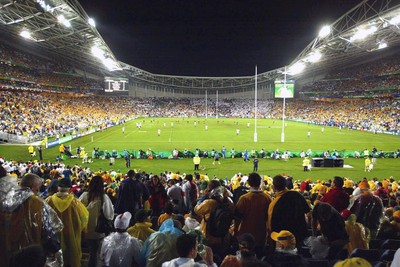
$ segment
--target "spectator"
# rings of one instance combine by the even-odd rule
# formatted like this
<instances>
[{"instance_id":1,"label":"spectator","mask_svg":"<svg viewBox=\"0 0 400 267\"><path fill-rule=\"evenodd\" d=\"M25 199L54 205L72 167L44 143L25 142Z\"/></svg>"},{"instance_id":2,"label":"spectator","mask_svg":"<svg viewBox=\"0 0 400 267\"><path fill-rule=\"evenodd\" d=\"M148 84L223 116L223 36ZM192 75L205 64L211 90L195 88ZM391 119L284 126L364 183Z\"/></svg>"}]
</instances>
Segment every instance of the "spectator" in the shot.
<instances>
[{"instance_id":1,"label":"spectator","mask_svg":"<svg viewBox=\"0 0 400 267\"><path fill-rule=\"evenodd\" d=\"M249 233L246 233L238 237L238 241L239 249L236 253L236 255L227 255L224 259L220 266L221 267L239 267L243 265L244 263L254 261L258 261L256 254L254 250L256 245L256 243L255 239L253 235Z\"/></svg>"},{"instance_id":2,"label":"spectator","mask_svg":"<svg viewBox=\"0 0 400 267\"><path fill-rule=\"evenodd\" d=\"M176 179L171 179L167 182L170 186L167 191L167 194L168 196L171 200L174 206L174 213L179 213L184 214L186 210L186 209L183 196L184 194L183 190L182 189L177 183L175 180Z\"/></svg>"},{"instance_id":3,"label":"spectator","mask_svg":"<svg viewBox=\"0 0 400 267\"><path fill-rule=\"evenodd\" d=\"M349 254L356 248L365 249L369 249L369 245L370 237L368 228L366 228L361 224L356 222L357 217L353 214L351 214L346 221L345 224L346 231L349 237L349 241L347 245L348 252Z\"/></svg>"},{"instance_id":4,"label":"spectator","mask_svg":"<svg viewBox=\"0 0 400 267\"><path fill-rule=\"evenodd\" d=\"M150 208L153 210L153 216L157 217L161 214L165 204L167 201L167 196L165 188L161 182L159 176L155 175L153 175L147 185L150 194L149 199Z\"/></svg>"},{"instance_id":5,"label":"spectator","mask_svg":"<svg viewBox=\"0 0 400 267\"><path fill-rule=\"evenodd\" d=\"M196 184L194 183L192 174L187 174L185 177L186 182L183 184L182 189L185 195L184 200L184 202L188 212L189 212L193 211L194 205L195 207L199 195L198 192L199 191Z\"/></svg>"},{"instance_id":6,"label":"spectator","mask_svg":"<svg viewBox=\"0 0 400 267\"><path fill-rule=\"evenodd\" d=\"M152 210L145 210L141 209L136 212L135 217L135 224L127 230L130 235L144 242L145 242L148 237L153 233L156 232L150 227L152 227L152 223L150 222L152 213Z\"/></svg>"},{"instance_id":7,"label":"spectator","mask_svg":"<svg viewBox=\"0 0 400 267\"><path fill-rule=\"evenodd\" d=\"M268 209L271 202L271 197L265 193L260 189L261 181L261 176L256 173L252 173L249 175L248 182L250 188L249 192L241 196L236 204L235 215L235 235L240 236L246 233L252 234L255 238L255 247L257 252L261 254L266 241L267 233Z\"/></svg>"},{"instance_id":8,"label":"spectator","mask_svg":"<svg viewBox=\"0 0 400 267\"><path fill-rule=\"evenodd\" d=\"M362 258L357 257L354 257L339 261L336 263L335 263L334 267L354 267L352 266L372 267L372 265L366 260Z\"/></svg>"},{"instance_id":9,"label":"spectator","mask_svg":"<svg viewBox=\"0 0 400 267\"><path fill-rule=\"evenodd\" d=\"M207 229L207 221L210 220L212 214L217 207L219 203L224 203L229 206L229 210L230 208L233 214L234 210L234 205L232 200L228 197L224 195L225 189L221 186L210 190L209 197L202 202L196 205L194 209L195 213L203 218L201 222L201 230L208 241L208 244L217 255L224 256L228 245L227 243L228 235L224 237L217 237L212 235Z\"/></svg>"},{"instance_id":10,"label":"spectator","mask_svg":"<svg viewBox=\"0 0 400 267\"><path fill-rule=\"evenodd\" d=\"M144 208L144 202L149 199L149 192L147 188L140 180L141 175L130 169L127 174L127 178L122 181L119 189L118 194L117 200L115 206L115 210L119 215L127 211L134 215L136 211ZM133 219L129 225L133 225Z\"/></svg>"},{"instance_id":11,"label":"spectator","mask_svg":"<svg viewBox=\"0 0 400 267\"><path fill-rule=\"evenodd\" d=\"M371 231L371 239L375 239L377 232L383 212L383 205L381 199L378 197L373 195L370 190L370 186L367 180L365 179L358 184L358 188L360 189L360 195L354 198L354 203L351 208L350 211L355 214L357 218L357 222L361 223Z\"/></svg>"},{"instance_id":12,"label":"spectator","mask_svg":"<svg viewBox=\"0 0 400 267\"><path fill-rule=\"evenodd\" d=\"M161 226L167 219L171 219L175 216L174 211L174 207L172 203L171 202L167 202L165 205L165 213L161 214L158 218L158 226Z\"/></svg>"},{"instance_id":13,"label":"spectator","mask_svg":"<svg viewBox=\"0 0 400 267\"><path fill-rule=\"evenodd\" d=\"M312 212L312 230L313 236L316 236L317 227L329 245L329 252L328 259L336 259L339 252L341 252L349 240L345 227L345 223L341 215L331 205L327 203L319 202L315 206Z\"/></svg>"},{"instance_id":14,"label":"spectator","mask_svg":"<svg viewBox=\"0 0 400 267\"><path fill-rule=\"evenodd\" d=\"M163 223L158 231L150 235L150 236L146 241L143 248L141 263L139 263L143 266L150 267L157 267L161 266L165 262L171 260L178 256L176 248L176 242L178 237L184 233L179 222L169 219Z\"/></svg>"},{"instance_id":15,"label":"spectator","mask_svg":"<svg viewBox=\"0 0 400 267\"><path fill-rule=\"evenodd\" d=\"M373 194L376 196L378 196L382 201L383 206L386 207L388 206L389 199L389 195L388 191L384 188L382 182L378 182L377 184L377 188L374 192Z\"/></svg>"},{"instance_id":16,"label":"spectator","mask_svg":"<svg viewBox=\"0 0 400 267\"><path fill-rule=\"evenodd\" d=\"M60 180L58 187L58 192L50 197L46 200L48 203L57 213L64 225L64 230L60 233L61 247L63 254L64 265L67 267L80 267L82 254L81 245L81 235L88 223L88 219L89 213L85 206L81 202L80 200L76 199L74 195L69 193L69 191L72 185L71 180L64 178Z\"/></svg>"},{"instance_id":17,"label":"spectator","mask_svg":"<svg viewBox=\"0 0 400 267\"><path fill-rule=\"evenodd\" d=\"M127 232L131 219L132 214L131 216L130 212L125 212L125 213L117 215L114 222L114 226L117 231L106 237L104 240L101 248L100 257L105 266L109 267L130 266L136 266L133 264L138 264L143 243L138 239L129 235Z\"/></svg>"},{"instance_id":18,"label":"spectator","mask_svg":"<svg viewBox=\"0 0 400 267\"><path fill-rule=\"evenodd\" d=\"M213 262L213 256L212 249L208 247L205 247L205 255L202 257L205 263L205 264L201 263L197 263L193 260L197 257L198 251L198 246L197 235L191 234L183 234L177 238L176 245L176 249L179 257L167 262L162 263L162 267L186 266L201 267L214 267L218 266Z\"/></svg>"},{"instance_id":19,"label":"spectator","mask_svg":"<svg viewBox=\"0 0 400 267\"><path fill-rule=\"evenodd\" d=\"M60 248L60 243L56 233L63 230L63 224L55 213L53 209L48 206L43 200L36 196L31 188L38 188L41 183L40 178L36 175L30 174L23 177L21 181L21 188L12 188L6 196L7 201L1 201L0 219L4 227L0 227L0 255L3 266L8 267L10 263L10 259L12 255L22 248L32 245L41 245L50 253L57 253Z\"/></svg>"},{"instance_id":20,"label":"spectator","mask_svg":"<svg viewBox=\"0 0 400 267\"><path fill-rule=\"evenodd\" d=\"M296 237L296 246L301 246L302 242L307 235L307 224L305 220L305 215L310 211L310 207L304 198L299 192L293 191L289 191L286 187L286 180L282 175L278 175L273 178L273 184L275 193L275 197L269 206L268 211L268 226L269 232L279 232L282 230L290 231ZM276 246L273 243L272 250Z\"/></svg>"},{"instance_id":21,"label":"spectator","mask_svg":"<svg viewBox=\"0 0 400 267\"><path fill-rule=\"evenodd\" d=\"M343 187L344 181L342 177L336 176L335 176L332 183L330 191L325 194L319 201L328 203L340 213L349 206L349 195L344 191Z\"/></svg>"},{"instance_id":22,"label":"spectator","mask_svg":"<svg viewBox=\"0 0 400 267\"><path fill-rule=\"evenodd\" d=\"M105 233L97 233L95 230L97 223L97 219L100 214L101 209L106 219L113 220L114 216L114 209L111 201L108 196L104 193L104 189L103 180L101 176L94 176L91 180L89 184L88 191L83 193L80 198L79 198L88 210L89 214L89 218L87 230L87 235L89 251L89 260L88 265L96 267L97 261L97 256L100 244L101 239L105 237Z\"/></svg>"},{"instance_id":23,"label":"spectator","mask_svg":"<svg viewBox=\"0 0 400 267\"><path fill-rule=\"evenodd\" d=\"M296 240L294 235L289 231L283 230L279 232L271 232L271 239L276 242L276 251L272 255L269 261L273 266L307 266L303 261L300 255L297 254L296 244Z\"/></svg>"},{"instance_id":24,"label":"spectator","mask_svg":"<svg viewBox=\"0 0 400 267\"><path fill-rule=\"evenodd\" d=\"M6 171L3 166L0 165L0 204L6 196L8 192L9 192L13 189L17 189L18 187L18 185L17 178L12 176L8 176Z\"/></svg>"}]
</instances>

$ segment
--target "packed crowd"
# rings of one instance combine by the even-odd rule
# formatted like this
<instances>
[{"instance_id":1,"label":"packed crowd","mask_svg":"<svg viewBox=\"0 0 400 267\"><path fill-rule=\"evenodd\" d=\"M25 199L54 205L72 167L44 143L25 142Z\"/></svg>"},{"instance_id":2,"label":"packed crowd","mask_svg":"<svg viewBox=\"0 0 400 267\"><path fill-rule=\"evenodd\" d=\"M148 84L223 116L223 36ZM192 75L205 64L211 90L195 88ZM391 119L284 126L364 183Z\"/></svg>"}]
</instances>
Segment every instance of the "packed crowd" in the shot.
<instances>
[{"instance_id":1,"label":"packed crowd","mask_svg":"<svg viewBox=\"0 0 400 267\"><path fill-rule=\"evenodd\" d=\"M43 92L35 92L22 90L0 90L0 131L11 134L42 137L49 136L63 135L88 128L117 124L124 120L136 117L205 117L205 100L199 99L147 98L147 99L124 97L82 96L67 94L54 94ZM299 120L317 124L346 128L375 131L399 132L400 102L390 98L379 99L355 99L346 101L346 105L335 102L313 102L297 100L287 101L286 114L286 119ZM254 117L254 109L252 100L227 100L219 100L217 113L219 117L230 117L249 118ZM278 101L258 101L258 118L281 118L282 103ZM208 100L208 106L215 107L208 109L207 116L212 117L216 116L215 104L213 100Z\"/></svg>"},{"instance_id":2,"label":"packed crowd","mask_svg":"<svg viewBox=\"0 0 400 267\"><path fill-rule=\"evenodd\" d=\"M99 96L94 98L90 97L65 94L65 95L46 93L33 93L29 91L0 91L0 131L20 135L28 135L33 136L38 135L43 138L45 136L61 136L80 130L101 125L114 125L137 114L131 107L135 105L134 101L124 98L118 99L118 105L115 105L116 98L101 97Z\"/></svg>"},{"instance_id":3,"label":"packed crowd","mask_svg":"<svg viewBox=\"0 0 400 267\"><path fill-rule=\"evenodd\" d=\"M369 259L358 258L358 251L373 249L377 242L389 240L395 244L387 261L393 261L391 266L398 266L400 255L399 243L400 235L400 199L399 182L392 178L355 181L348 178L334 177L326 181L297 181L285 174L262 178L258 173L243 174L238 173L228 180L211 179L203 174L184 174L169 172L153 175L142 171L130 170L125 174L117 170L91 170L87 167L67 166L61 163L12 162L1 159L0 174L0 216L1 256L6 266L44 266L45 261L50 266L111 266L308 266L308 262L318 260L327 264L342 264L357 261L365 267L377 263ZM82 255L83 250L89 253L88 262L84 262Z\"/></svg>"},{"instance_id":4,"label":"packed crowd","mask_svg":"<svg viewBox=\"0 0 400 267\"><path fill-rule=\"evenodd\" d=\"M35 56L29 54L2 44L0 44L0 83L2 87L11 88L49 89L57 89L61 92L63 88L73 92L84 92L91 88L102 88L101 82L90 78L85 78L81 75L77 75L72 67L62 63L62 61L57 62Z\"/></svg>"},{"instance_id":5,"label":"packed crowd","mask_svg":"<svg viewBox=\"0 0 400 267\"><path fill-rule=\"evenodd\" d=\"M378 99L356 99L336 101L327 101L315 102L295 100L287 102L286 115L288 119L307 121L316 124L340 127L345 128L365 130L376 131L390 131L399 132L400 101L390 98L380 98ZM281 116L278 106L272 113L272 117L277 117Z\"/></svg>"},{"instance_id":6,"label":"packed crowd","mask_svg":"<svg viewBox=\"0 0 400 267\"><path fill-rule=\"evenodd\" d=\"M389 57L375 61L373 64L368 63L353 67L333 71L327 74L326 79L310 82L304 85L301 90L303 92L320 92L322 96L364 96L372 97L376 95L388 95L400 93L400 89L398 85L400 80L398 73L400 73L400 63L397 58ZM384 90L380 91L375 89L381 89L384 88L392 88L396 90Z\"/></svg>"}]
</instances>

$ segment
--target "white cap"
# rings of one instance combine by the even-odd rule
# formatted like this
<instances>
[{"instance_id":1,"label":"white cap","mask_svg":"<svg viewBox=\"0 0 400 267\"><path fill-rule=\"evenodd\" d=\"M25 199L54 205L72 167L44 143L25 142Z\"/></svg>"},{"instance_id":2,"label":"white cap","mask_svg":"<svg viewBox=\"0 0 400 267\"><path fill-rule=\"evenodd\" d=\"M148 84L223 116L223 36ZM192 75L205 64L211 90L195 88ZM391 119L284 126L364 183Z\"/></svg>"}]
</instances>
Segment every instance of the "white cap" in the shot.
<instances>
[{"instance_id":1,"label":"white cap","mask_svg":"<svg viewBox=\"0 0 400 267\"><path fill-rule=\"evenodd\" d=\"M127 229L129 226L130 221L132 216L130 212L126 212L122 214L119 214L115 219L114 223L114 227L117 229Z\"/></svg>"}]
</instances>

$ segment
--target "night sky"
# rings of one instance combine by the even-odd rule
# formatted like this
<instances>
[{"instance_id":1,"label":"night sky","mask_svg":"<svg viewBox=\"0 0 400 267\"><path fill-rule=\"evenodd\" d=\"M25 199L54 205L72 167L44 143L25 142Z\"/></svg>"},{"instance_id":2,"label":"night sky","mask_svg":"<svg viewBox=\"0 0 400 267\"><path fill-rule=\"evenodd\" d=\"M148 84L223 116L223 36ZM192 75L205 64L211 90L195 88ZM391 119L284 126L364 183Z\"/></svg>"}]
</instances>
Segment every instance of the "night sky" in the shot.
<instances>
[{"instance_id":1,"label":"night sky","mask_svg":"<svg viewBox=\"0 0 400 267\"><path fill-rule=\"evenodd\" d=\"M156 74L195 76L244 76L253 75L256 64L260 73L275 69L290 63L316 36L323 25L332 23L361 1L349 0L216 0L167 0L163 1L141 0L78 0L89 16L96 20L96 27L118 60Z\"/></svg>"}]
</instances>

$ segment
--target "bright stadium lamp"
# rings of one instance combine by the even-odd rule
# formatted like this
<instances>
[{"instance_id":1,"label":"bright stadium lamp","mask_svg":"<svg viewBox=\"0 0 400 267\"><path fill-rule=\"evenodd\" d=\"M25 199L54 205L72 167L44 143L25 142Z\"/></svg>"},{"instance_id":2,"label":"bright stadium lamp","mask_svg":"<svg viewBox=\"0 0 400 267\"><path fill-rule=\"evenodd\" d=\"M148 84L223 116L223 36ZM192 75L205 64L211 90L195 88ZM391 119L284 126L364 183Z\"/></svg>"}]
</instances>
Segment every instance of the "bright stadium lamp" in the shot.
<instances>
[{"instance_id":1,"label":"bright stadium lamp","mask_svg":"<svg viewBox=\"0 0 400 267\"><path fill-rule=\"evenodd\" d=\"M398 15L394 17L390 20L390 24L395 25L396 25L400 24L400 15Z\"/></svg>"},{"instance_id":2,"label":"bright stadium lamp","mask_svg":"<svg viewBox=\"0 0 400 267\"><path fill-rule=\"evenodd\" d=\"M30 39L31 37L31 33L29 31L25 30L23 30L22 32L21 30L20 36L24 37L22 38Z\"/></svg>"},{"instance_id":3,"label":"bright stadium lamp","mask_svg":"<svg viewBox=\"0 0 400 267\"><path fill-rule=\"evenodd\" d=\"M378 49L382 49L387 47L388 46L386 42L380 42L378 46Z\"/></svg>"},{"instance_id":4,"label":"bright stadium lamp","mask_svg":"<svg viewBox=\"0 0 400 267\"><path fill-rule=\"evenodd\" d=\"M88 21L88 22L92 27L96 27L96 24L93 18L89 18Z\"/></svg>"},{"instance_id":5,"label":"bright stadium lamp","mask_svg":"<svg viewBox=\"0 0 400 267\"><path fill-rule=\"evenodd\" d=\"M326 26L323 26L319 32L319 36L320 38L324 38L329 35L331 31L331 27L328 25L324 25Z\"/></svg>"},{"instance_id":6,"label":"bright stadium lamp","mask_svg":"<svg viewBox=\"0 0 400 267\"><path fill-rule=\"evenodd\" d=\"M103 60L103 64L111 71L115 70L120 69L115 61L111 58L106 58Z\"/></svg>"},{"instance_id":7,"label":"bright stadium lamp","mask_svg":"<svg viewBox=\"0 0 400 267\"><path fill-rule=\"evenodd\" d=\"M301 62L298 62L289 67L288 72L289 74L294 75L301 73L304 69L305 68L305 64Z\"/></svg>"},{"instance_id":8,"label":"bright stadium lamp","mask_svg":"<svg viewBox=\"0 0 400 267\"><path fill-rule=\"evenodd\" d=\"M313 63L318 62L321 58L322 56L320 52L319 51L315 51L315 52L310 53L306 60L309 62Z\"/></svg>"},{"instance_id":9,"label":"bright stadium lamp","mask_svg":"<svg viewBox=\"0 0 400 267\"><path fill-rule=\"evenodd\" d=\"M66 27L71 27L71 23L66 19L65 18L63 15L59 15L57 18L59 22L65 26Z\"/></svg>"},{"instance_id":10,"label":"bright stadium lamp","mask_svg":"<svg viewBox=\"0 0 400 267\"><path fill-rule=\"evenodd\" d=\"M351 43L353 41L365 39L368 36L376 32L377 31L377 27L373 26L371 28L367 29L359 29L350 39Z\"/></svg>"},{"instance_id":11,"label":"bright stadium lamp","mask_svg":"<svg viewBox=\"0 0 400 267\"><path fill-rule=\"evenodd\" d=\"M96 57L100 59L104 60L105 58L103 50L102 50L96 46L93 46L91 50L92 54Z\"/></svg>"}]
</instances>

